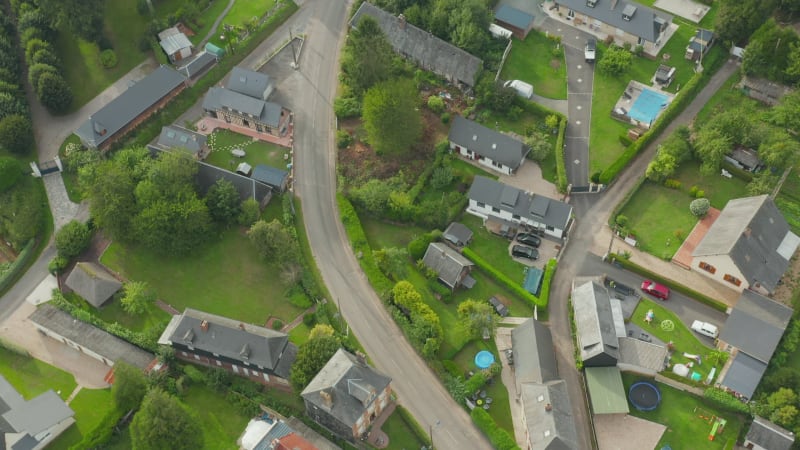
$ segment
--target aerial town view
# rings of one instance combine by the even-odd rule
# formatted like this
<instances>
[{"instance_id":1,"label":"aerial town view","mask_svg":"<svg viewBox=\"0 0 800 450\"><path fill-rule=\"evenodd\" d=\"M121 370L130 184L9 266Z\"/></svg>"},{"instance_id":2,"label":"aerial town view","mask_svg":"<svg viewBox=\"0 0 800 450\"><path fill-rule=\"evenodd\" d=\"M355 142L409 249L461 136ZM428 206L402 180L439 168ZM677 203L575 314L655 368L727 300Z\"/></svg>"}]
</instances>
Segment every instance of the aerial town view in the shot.
<instances>
[{"instance_id":1,"label":"aerial town view","mask_svg":"<svg viewBox=\"0 0 800 450\"><path fill-rule=\"evenodd\" d=\"M669 450L800 450L800 210L800 0L0 0L0 449L273 450Z\"/></svg>"}]
</instances>

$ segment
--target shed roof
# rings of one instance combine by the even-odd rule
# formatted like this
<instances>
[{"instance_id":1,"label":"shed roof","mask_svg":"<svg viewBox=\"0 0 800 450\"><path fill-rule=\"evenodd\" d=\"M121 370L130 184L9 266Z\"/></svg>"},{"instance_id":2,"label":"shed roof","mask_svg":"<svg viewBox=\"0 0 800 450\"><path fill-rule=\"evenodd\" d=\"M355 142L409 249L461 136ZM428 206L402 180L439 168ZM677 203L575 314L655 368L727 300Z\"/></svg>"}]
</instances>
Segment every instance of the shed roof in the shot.
<instances>
[{"instance_id":1,"label":"shed roof","mask_svg":"<svg viewBox=\"0 0 800 450\"><path fill-rule=\"evenodd\" d=\"M255 98L262 98L265 92L271 84L270 77L266 74L238 67L234 67L225 86L228 89Z\"/></svg>"},{"instance_id":2,"label":"shed roof","mask_svg":"<svg viewBox=\"0 0 800 450\"><path fill-rule=\"evenodd\" d=\"M618 367L586 367L585 372L589 396L591 400L593 414L607 414L628 413L629 409L620 371Z\"/></svg>"},{"instance_id":3,"label":"shed roof","mask_svg":"<svg viewBox=\"0 0 800 450\"><path fill-rule=\"evenodd\" d=\"M530 383L523 383L521 392L525 422L531 450L578 450L577 432L571 408L566 382L562 380L557 380L546 384Z\"/></svg>"},{"instance_id":4,"label":"shed roof","mask_svg":"<svg viewBox=\"0 0 800 450\"><path fill-rule=\"evenodd\" d=\"M609 359L610 363L613 359L614 365L619 358L619 343L616 332L608 291L600 283L589 281L572 288L572 303L574 311L574 319L577 330L577 337L581 352L582 359L586 361L604 353Z\"/></svg>"},{"instance_id":5,"label":"shed roof","mask_svg":"<svg viewBox=\"0 0 800 450\"><path fill-rule=\"evenodd\" d=\"M737 146L731 151L730 156L731 158L747 166L753 168L757 167L763 164L758 155L757 151L747 148L743 146Z\"/></svg>"},{"instance_id":6,"label":"shed roof","mask_svg":"<svg viewBox=\"0 0 800 450\"><path fill-rule=\"evenodd\" d=\"M508 5L504 4L495 11L495 20L501 21L505 23L520 29L525 30L529 29L534 19L532 15Z\"/></svg>"},{"instance_id":7,"label":"shed roof","mask_svg":"<svg viewBox=\"0 0 800 450\"><path fill-rule=\"evenodd\" d=\"M101 144L182 84L185 80L184 76L170 67L163 65L131 86L110 102L90 116L75 132L82 140L96 147Z\"/></svg>"},{"instance_id":8,"label":"shed roof","mask_svg":"<svg viewBox=\"0 0 800 450\"><path fill-rule=\"evenodd\" d=\"M251 177L255 180L273 187L279 190L282 190L289 175L287 171L261 164L255 166Z\"/></svg>"},{"instance_id":9,"label":"shed roof","mask_svg":"<svg viewBox=\"0 0 800 450\"><path fill-rule=\"evenodd\" d=\"M92 305L98 308L107 301L118 291L122 288L122 283L112 276L104 267L97 263L91 262L78 262L70 273L66 281L66 285Z\"/></svg>"},{"instance_id":10,"label":"shed roof","mask_svg":"<svg viewBox=\"0 0 800 450\"><path fill-rule=\"evenodd\" d=\"M742 395L747 398L751 398L757 387L767 368L767 364L754 358L743 352L738 352L734 358L721 382L722 385Z\"/></svg>"},{"instance_id":11,"label":"shed roof","mask_svg":"<svg viewBox=\"0 0 800 450\"><path fill-rule=\"evenodd\" d=\"M737 348L743 352L765 363L769 362L783 335L794 312L791 308L763 296L746 288L741 295L722 329L719 339Z\"/></svg>"},{"instance_id":12,"label":"shed roof","mask_svg":"<svg viewBox=\"0 0 800 450\"><path fill-rule=\"evenodd\" d=\"M167 36L160 40L160 45L161 47L167 55L171 56L185 48L191 48L194 46L184 33L179 32L179 33Z\"/></svg>"},{"instance_id":13,"label":"shed roof","mask_svg":"<svg viewBox=\"0 0 800 450\"><path fill-rule=\"evenodd\" d=\"M438 274L439 279L452 288L455 288L459 281L459 277L465 267L474 265L471 261L446 245L441 243L430 243L423 258L423 263Z\"/></svg>"},{"instance_id":14,"label":"shed roof","mask_svg":"<svg viewBox=\"0 0 800 450\"><path fill-rule=\"evenodd\" d=\"M473 232L467 227L461 223L457 222L452 222L443 233L443 238L457 245L465 245L470 242L473 236Z\"/></svg>"},{"instance_id":15,"label":"shed roof","mask_svg":"<svg viewBox=\"0 0 800 450\"><path fill-rule=\"evenodd\" d=\"M43 328L68 339L96 353L113 362L121 360L133 366L144 370L154 360L154 355L128 342L92 325L77 319L65 312L50 304L42 304L28 317L32 322Z\"/></svg>"},{"instance_id":16,"label":"shed roof","mask_svg":"<svg viewBox=\"0 0 800 450\"><path fill-rule=\"evenodd\" d=\"M163 127L157 142L158 145L166 149L181 148L187 150L192 154L196 154L202 150L206 145L207 141L207 136L176 125L168 125Z\"/></svg>"},{"instance_id":17,"label":"shed roof","mask_svg":"<svg viewBox=\"0 0 800 450\"><path fill-rule=\"evenodd\" d=\"M664 369L665 361L668 351L665 346L643 341L639 339L625 336L619 338L620 364L626 364L644 369L649 373L655 373L660 372Z\"/></svg>"},{"instance_id":18,"label":"shed roof","mask_svg":"<svg viewBox=\"0 0 800 450\"><path fill-rule=\"evenodd\" d=\"M455 144L476 152L515 170L520 166L525 156L530 152L530 148L512 137L486 127L478 123L456 115L449 132L449 140Z\"/></svg>"},{"instance_id":19,"label":"shed roof","mask_svg":"<svg viewBox=\"0 0 800 450\"><path fill-rule=\"evenodd\" d=\"M558 379L558 375L552 336L547 326L530 317L511 331L512 347L514 355L514 371L517 384L533 382L534 383L544 383Z\"/></svg>"},{"instance_id":20,"label":"shed roof","mask_svg":"<svg viewBox=\"0 0 800 450\"><path fill-rule=\"evenodd\" d=\"M757 445L761 448L771 450L789 450L796 439L793 432L787 430L775 424L760 416L754 416L753 421L745 439Z\"/></svg>"},{"instance_id":21,"label":"shed roof","mask_svg":"<svg viewBox=\"0 0 800 450\"><path fill-rule=\"evenodd\" d=\"M350 26L356 28L361 18L366 15L375 19L386 36L388 41L397 53L416 62L421 67L447 77L452 77L472 88L477 81L477 75L483 64L482 60L435 36L383 10L368 2L363 2L350 21Z\"/></svg>"},{"instance_id":22,"label":"shed roof","mask_svg":"<svg viewBox=\"0 0 800 450\"><path fill-rule=\"evenodd\" d=\"M596 0L594 7L589 6L587 0L556 0L557 4L598 20L604 23L651 42L655 42L659 35L659 21L669 23L674 18L668 14L659 12L637 3L623 0ZM622 16L628 16L628 21Z\"/></svg>"},{"instance_id":23,"label":"shed roof","mask_svg":"<svg viewBox=\"0 0 800 450\"><path fill-rule=\"evenodd\" d=\"M561 230L565 230L573 210L569 204L540 195L524 192L517 188L479 175L474 177L474 181L468 193L470 199L528 219Z\"/></svg>"},{"instance_id":24,"label":"shed roof","mask_svg":"<svg viewBox=\"0 0 800 450\"><path fill-rule=\"evenodd\" d=\"M207 51L202 51L193 59L180 69L183 74L190 78L193 78L205 69L205 68L214 63L218 60L217 56Z\"/></svg>"}]
</instances>

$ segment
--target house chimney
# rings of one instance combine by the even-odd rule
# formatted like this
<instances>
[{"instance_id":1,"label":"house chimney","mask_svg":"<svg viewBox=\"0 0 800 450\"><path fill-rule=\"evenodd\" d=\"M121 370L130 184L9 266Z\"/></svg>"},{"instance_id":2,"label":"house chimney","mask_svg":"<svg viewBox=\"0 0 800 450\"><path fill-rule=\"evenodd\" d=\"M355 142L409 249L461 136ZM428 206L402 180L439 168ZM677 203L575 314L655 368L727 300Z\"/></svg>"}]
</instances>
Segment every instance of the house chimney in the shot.
<instances>
[{"instance_id":1,"label":"house chimney","mask_svg":"<svg viewBox=\"0 0 800 450\"><path fill-rule=\"evenodd\" d=\"M203 320L200 326L202 331L207 332L209 328L209 324L207 320Z\"/></svg>"},{"instance_id":2,"label":"house chimney","mask_svg":"<svg viewBox=\"0 0 800 450\"><path fill-rule=\"evenodd\" d=\"M473 141L477 141L477 135L473 135Z\"/></svg>"},{"instance_id":3,"label":"house chimney","mask_svg":"<svg viewBox=\"0 0 800 450\"><path fill-rule=\"evenodd\" d=\"M552 411L552 405L549 403L548 402L545 406L545 411L548 412Z\"/></svg>"},{"instance_id":4,"label":"house chimney","mask_svg":"<svg viewBox=\"0 0 800 450\"><path fill-rule=\"evenodd\" d=\"M326 390L322 390L324 391L320 391L320 397L322 398L323 404L328 409L332 408L332 403L333 401L331 392L330 392Z\"/></svg>"},{"instance_id":5,"label":"house chimney","mask_svg":"<svg viewBox=\"0 0 800 450\"><path fill-rule=\"evenodd\" d=\"M357 358L357 360L361 365L366 366L366 356L363 352L357 351L355 354Z\"/></svg>"},{"instance_id":6,"label":"house chimney","mask_svg":"<svg viewBox=\"0 0 800 450\"><path fill-rule=\"evenodd\" d=\"M404 15L403 14L399 14L398 18L399 24L401 29L405 30L406 26L406 19Z\"/></svg>"}]
</instances>

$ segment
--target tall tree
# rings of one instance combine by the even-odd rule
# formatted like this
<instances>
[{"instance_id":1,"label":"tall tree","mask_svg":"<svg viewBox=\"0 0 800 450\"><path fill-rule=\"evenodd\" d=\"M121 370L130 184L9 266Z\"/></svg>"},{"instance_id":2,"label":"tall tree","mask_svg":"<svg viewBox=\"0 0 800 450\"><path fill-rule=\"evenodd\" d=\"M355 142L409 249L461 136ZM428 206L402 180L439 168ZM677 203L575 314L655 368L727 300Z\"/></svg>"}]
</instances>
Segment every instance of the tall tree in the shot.
<instances>
[{"instance_id":1,"label":"tall tree","mask_svg":"<svg viewBox=\"0 0 800 450\"><path fill-rule=\"evenodd\" d=\"M764 77L774 81L786 83L792 83L799 78L790 75L789 66L793 47L800 43L800 38L793 28L780 26L771 18L761 26L752 36L746 48L742 63L742 69L746 74Z\"/></svg>"},{"instance_id":2,"label":"tall tree","mask_svg":"<svg viewBox=\"0 0 800 450\"><path fill-rule=\"evenodd\" d=\"M299 259L299 249L297 241L291 233L287 230L286 226L277 220L269 222L261 220L253 225L248 232L248 236L261 257L268 261L277 263L280 266L297 263Z\"/></svg>"},{"instance_id":3,"label":"tall tree","mask_svg":"<svg viewBox=\"0 0 800 450\"><path fill-rule=\"evenodd\" d=\"M337 337L322 334L316 336L300 346L297 353L297 356L292 366L290 376L290 381L296 392L301 392L323 367L341 346Z\"/></svg>"},{"instance_id":4,"label":"tall tree","mask_svg":"<svg viewBox=\"0 0 800 450\"><path fill-rule=\"evenodd\" d=\"M113 370L114 380L111 390L112 397L116 406L119 411L124 412L137 409L140 405L147 391L147 383L142 370L123 361L119 361L114 364Z\"/></svg>"},{"instance_id":5,"label":"tall tree","mask_svg":"<svg viewBox=\"0 0 800 450\"><path fill-rule=\"evenodd\" d=\"M719 169L725 155L731 150L733 143L731 139L723 134L719 129L711 127L705 127L697 133L694 144L695 150L700 160L702 161L700 169L702 174L708 176L716 173Z\"/></svg>"},{"instance_id":6,"label":"tall tree","mask_svg":"<svg viewBox=\"0 0 800 450\"><path fill-rule=\"evenodd\" d=\"M171 201L163 199L142 206L142 210L136 215L132 222L135 235L143 245L158 253L170 255L180 255L187 254L197 249L207 239L211 226L211 221L206 204L195 195L182 200Z\"/></svg>"},{"instance_id":7,"label":"tall tree","mask_svg":"<svg viewBox=\"0 0 800 450\"><path fill-rule=\"evenodd\" d=\"M84 39L90 41L97 42L102 35L103 29L103 21L105 0L38 0L37 2L43 11L49 11L56 19L57 25L63 26Z\"/></svg>"},{"instance_id":8,"label":"tall tree","mask_svg":"<svg viewBox=\"0 0 800 450\"><path fill-rule=\"evenodd\" d=\"M371 143L377 153L398 155L408 150L420 138L422 131L422 123L420 113L418 109L418 96L412 81L403 79L396 79L377 84L368 90L364 98L363 115L364 125Z\"/></svg>"},{"instance_id":9,"label":"tall tree","mask_svg":"<svg viewBox=\"0 0 800 450\"><path fill-rule=\"evenodd\" d=\"M79 172L80 178L80 184L84 187L86 196L89 201L91 215L94 219L96 224L107 232L115 239L126 240L130 241L132 237L130 230L131 222L136 212L136 201L133 193L135 185L130 171L114 161L104 161L96 165L87 167Z\"/></svg>"},{"instance_id":10,"label":"tall tree","mask_svg":"<svg viewBox=\"0 0 800 450\"><path fill-rule=\"evenodd\" d=\"M796 132L800 131L800 90L796 90L781 99L778 105L774 106L767 114L767 117L770 122L782 127L792 130Z\"/></svg>"},{"instance_id":11,"label":"tall tree","mask_svg":"<svg viewBox=\"0 0 800 450\"><path fill-rule=\"evenodd\" d=\"M126 283L123 288L124 294L120 301L124 310L130 314L141 314L147 311L148 307L155 302L156 298L155 292L152 290L147 282L139 281L131 281Z\"/></svg>"},{"instance_id":12,"label":"tall tree","mask_svg":"<svg viewBox=\"0 0 800 450\"><path fill-rule=\"evenodd\" d=\"M722 41L731 42L737 45L746 43L751 34L763 23L772 11L774 6L772 0L721 0L719 10L716 17L716 22L714 28L715 32Z\"/></svg>"},{"instance_id":13,"label":"tall tree","mask_svg":"<svg viewBox=\"0 0 800 450\"><path fill-rule=\"evenodd\" d=\"M134 450L193 450L203 447L203 431L200 427L199 421L192 417L188 410L179 400L160 389L156 388L149 391L142 402L140 410L136 413L130 426L131 440Z\"/></svg>"},{"instance_id":14,"label":"tall tree","mask_svg":"<svg viewBox=\"0 0 800 450\"><path fill-rule=\"evenodd\" d=\"M758 156L771 168L782 169L793 164L797 159L800 152L800 143L792 136L788 132L781 130L774 130L758 148Z\"/></svg>"},{"instance_id":15,"label":"tall tree","mask_svg":"<svg viewBox=\"0 0 800 450\"><path fill-rule=\"evenodd\" d=\"M92 236L92 232L86 224L76 220L72 220L66 224L56 233L55 240L55 244L59 255L69 259L76 257L89 246Z\"/></svg>"},{"instance_id":16,"label":"tall tree","mask_svg":"<svg viewBox=\"0 0 800 450\"><path fill-rule=\"evenodd\" d=\"M62 113L66 111L72 103L73 99L73 95L70 87L61 75L47 72L39 76L37 87L37 95L42 104L49 110L54 113Z\"/></svg>"},{"instance_id":17,"label":"tall tree","mask_svg":"<svg viewBox=\"0 0 800 450\"><path fill-rule=\"evenodd\" d=\"M492 337L497 324L497 317L493 308L490 304L484 301L478 301L471 299L467 299L459 304L457 310L458 316L461 324L471 337L476 338L480 338L486 332Z\"/></svg>"},{"instance_id":18,"label":"tall tree","mask_svg":"<svg viewBox=\"0 0 800 450\"><path fill-rule=\"evenodd\" d=\"M242 205L239 193L230 181L221 178L209 189L205 200L212 218L217 222L223 224L228 225L236 222L242 210Z\"/></svg>"},{"instance_id":19,"label":"tall tree","mask_svg":"<svg viewBox=\"0 0 800 450\"><path fill-rule=\"evenodd\" d=\"M16 184L21 178L24 172L16 159L9 157L0 157L0 194L8 190Z\"/></svg>"},{"instance_id":20,"label":"tall tree","mask_svg":"<svg viewBox=\"0 0 800 450\"><path fill-rule=\"evenodd\" d=\"M370 88L376 84L390 78L392 68L393 50L375 19L365 15L359 21L356 28L350 33L342 59L342 72L343 78L354 94L359 98Z\"/></svg>"}]
</instances>

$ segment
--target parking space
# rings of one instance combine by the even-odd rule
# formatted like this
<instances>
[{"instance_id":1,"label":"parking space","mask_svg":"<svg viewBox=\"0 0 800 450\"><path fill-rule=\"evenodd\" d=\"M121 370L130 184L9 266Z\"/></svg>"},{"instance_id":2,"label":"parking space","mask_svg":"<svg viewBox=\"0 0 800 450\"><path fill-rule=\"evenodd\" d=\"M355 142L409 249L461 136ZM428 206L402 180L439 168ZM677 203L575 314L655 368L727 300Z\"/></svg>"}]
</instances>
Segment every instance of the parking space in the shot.
<instances>
[{"instance_id":1,"label":"parking space","mask_svg":"<svg viewBox=\"0 0 800 450\"><path fill-rule=\"evenodd\" d=\"M299 61L300 55L300 51L303 44L301 39L295 37L294 41L284 47L268 61L257 71L269 75L274 84L275 89L268 100L277 103L291 110L293 109L293 99L290 93L297 92L300 86L303 76L301 72L294 69L293 64L296 56Z\"/></svg>"},{"instance_id":2,"label":"parking space","mask_svg":"<svg viewBox=\"0 0 800 450\"><path fill-rule=\"evenodd\" d=\"M508 250L510 256L516 261L528 267L535 267L543 269L549 259L556 258L561 248L561 243L559 242L552 241L546 238L542 238L541 243L537 249L538 253L538 259L534 260L522 257L516 257L512 256L512 248L516 245L523 245L515 239L510 242Z\"/></svg>"}]
</instances>

